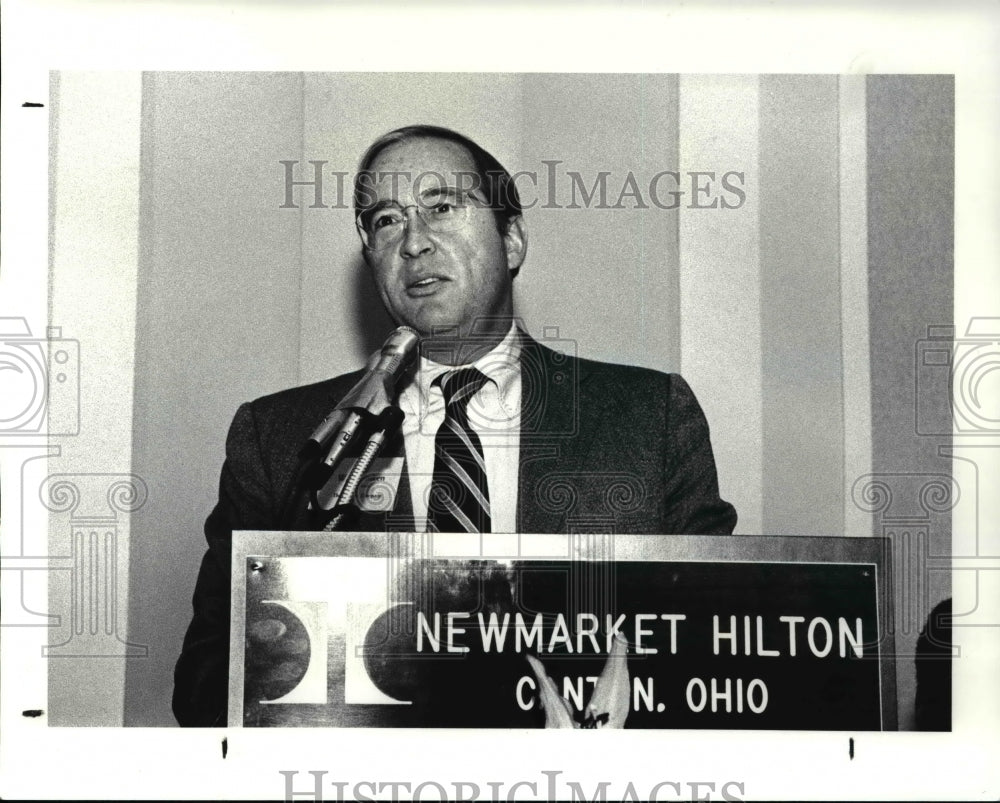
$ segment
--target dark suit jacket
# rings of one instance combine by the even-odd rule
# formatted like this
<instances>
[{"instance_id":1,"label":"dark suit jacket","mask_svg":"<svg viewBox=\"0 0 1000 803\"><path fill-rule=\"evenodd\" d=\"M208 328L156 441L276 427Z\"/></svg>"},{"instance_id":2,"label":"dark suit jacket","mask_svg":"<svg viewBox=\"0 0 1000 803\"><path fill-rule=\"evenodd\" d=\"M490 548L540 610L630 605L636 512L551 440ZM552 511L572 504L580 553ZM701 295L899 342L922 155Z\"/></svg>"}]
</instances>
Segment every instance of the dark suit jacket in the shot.
<instances>
[{"instance_id":1,"label":"dark suit jacket","mask_svg":"<svg viewBox=\"0 0 1000 803\"><path fill-rule=\"evenodd\" d=\"M567 357L522 336L522 419L517 514L520 533L602 532L673 534L729 534L737 523L734 507L720 498L707 422L690 388L679 375ZM194 613L175 672L173 711L181 725L225 726L227 706L231 539L232 530L319 529L303 504L294 510L290 520L280 521L280 513L292 486L298 462L297 452L316 426L363 375L360 371L315 384L283 391L240 406L229 432L218 503L204 525L208 546L194 592ZM353 523L352 530L408 531L409 491L404 470L392 519L370 513Z\"/></svg>"}]
</instances>

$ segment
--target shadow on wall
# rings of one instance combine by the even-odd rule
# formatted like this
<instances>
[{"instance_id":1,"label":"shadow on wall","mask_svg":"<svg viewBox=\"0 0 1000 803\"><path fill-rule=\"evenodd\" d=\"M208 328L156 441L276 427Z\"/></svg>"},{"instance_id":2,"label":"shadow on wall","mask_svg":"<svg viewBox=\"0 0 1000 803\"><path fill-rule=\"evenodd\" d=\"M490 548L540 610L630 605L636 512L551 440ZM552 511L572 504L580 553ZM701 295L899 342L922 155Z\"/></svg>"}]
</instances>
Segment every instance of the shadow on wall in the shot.
<instances>
[{"instance_id":1,"label":"shadow on wall","mask_svg":"<svg viewBox=\"0 0 1000 803\"><path fill-rule=\"evenodd\" d=\"M356 309L365 311L364 315L359 316L355 319L366 355L380 349L389 333L396 326L385 311L368 267L359 252L351 262L351 274L353 278L352 294L355 298Z\"/></svg>"}]
</instances>

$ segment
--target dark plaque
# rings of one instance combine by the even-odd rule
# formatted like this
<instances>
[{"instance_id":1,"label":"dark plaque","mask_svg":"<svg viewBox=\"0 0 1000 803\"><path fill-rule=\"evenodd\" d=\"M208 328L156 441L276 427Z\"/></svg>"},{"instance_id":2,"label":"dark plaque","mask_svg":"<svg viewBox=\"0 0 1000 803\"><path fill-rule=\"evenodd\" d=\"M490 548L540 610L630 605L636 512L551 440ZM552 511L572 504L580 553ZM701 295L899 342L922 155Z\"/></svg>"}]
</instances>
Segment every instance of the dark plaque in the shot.
<instances>
[{"instance_id":1,"label":"dark plaque","mask_svg":"<svg viewBox=\"0 0 1000 803\"><path fill-rule=\"evenodd\" d=\"M331 540L294 534L258 534L234 563L242 581L234 585L234 607L245 597L245 610L234 616L233 667L243 669L230 694L243 726L460 727L590 727L734 729L879 730L896 728L891 642L887 634L886 543L878 539L657 536L520 536L519 556L457 557L429 542L430 535L350 535ZM543 548L524 556L529 539L542 539ZM282 548L261 550L262 538Z\"/></svg>"}]
</instances>

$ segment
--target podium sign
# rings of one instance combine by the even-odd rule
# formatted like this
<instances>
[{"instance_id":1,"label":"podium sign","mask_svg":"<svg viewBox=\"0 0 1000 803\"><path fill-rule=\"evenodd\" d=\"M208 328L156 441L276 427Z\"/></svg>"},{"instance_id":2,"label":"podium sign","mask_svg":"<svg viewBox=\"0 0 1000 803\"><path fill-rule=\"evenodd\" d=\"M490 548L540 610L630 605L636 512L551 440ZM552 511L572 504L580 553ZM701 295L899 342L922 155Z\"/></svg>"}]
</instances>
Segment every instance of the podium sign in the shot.
<instances>
[{"instance_id":1,"label":"podium sign","mask_svg":"<svg viewBox=\"0 0 1000 803\"><path fill-rule=\"evenodd\" d=\"M887 541L871 538L579 535L336 534L247 532L234 534L230 726L412 727L589 727L838 730L891 730L897 727Z\"/></svg>"}]
</instances>

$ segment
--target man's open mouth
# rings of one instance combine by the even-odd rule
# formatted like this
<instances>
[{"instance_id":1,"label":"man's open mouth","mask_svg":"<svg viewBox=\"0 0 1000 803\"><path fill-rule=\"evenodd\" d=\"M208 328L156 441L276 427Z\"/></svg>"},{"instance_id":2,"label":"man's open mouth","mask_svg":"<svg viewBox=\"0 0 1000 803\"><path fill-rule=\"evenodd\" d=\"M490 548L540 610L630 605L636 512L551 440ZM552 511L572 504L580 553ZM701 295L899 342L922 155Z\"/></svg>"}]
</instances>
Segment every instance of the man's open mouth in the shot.
<instances>
[{"instance_id":1,"label":"man's open mouth","mask_svg":"<svg viewBox=\"0 0 1000 803\"><path fill-rule=\"evenodd\" d=\"M444 277L434 276L429 276L407 285L407 292L412 295L420 295L432 293L438 289L441 284L447 281Z\"/></svg>"}]
</instances>

